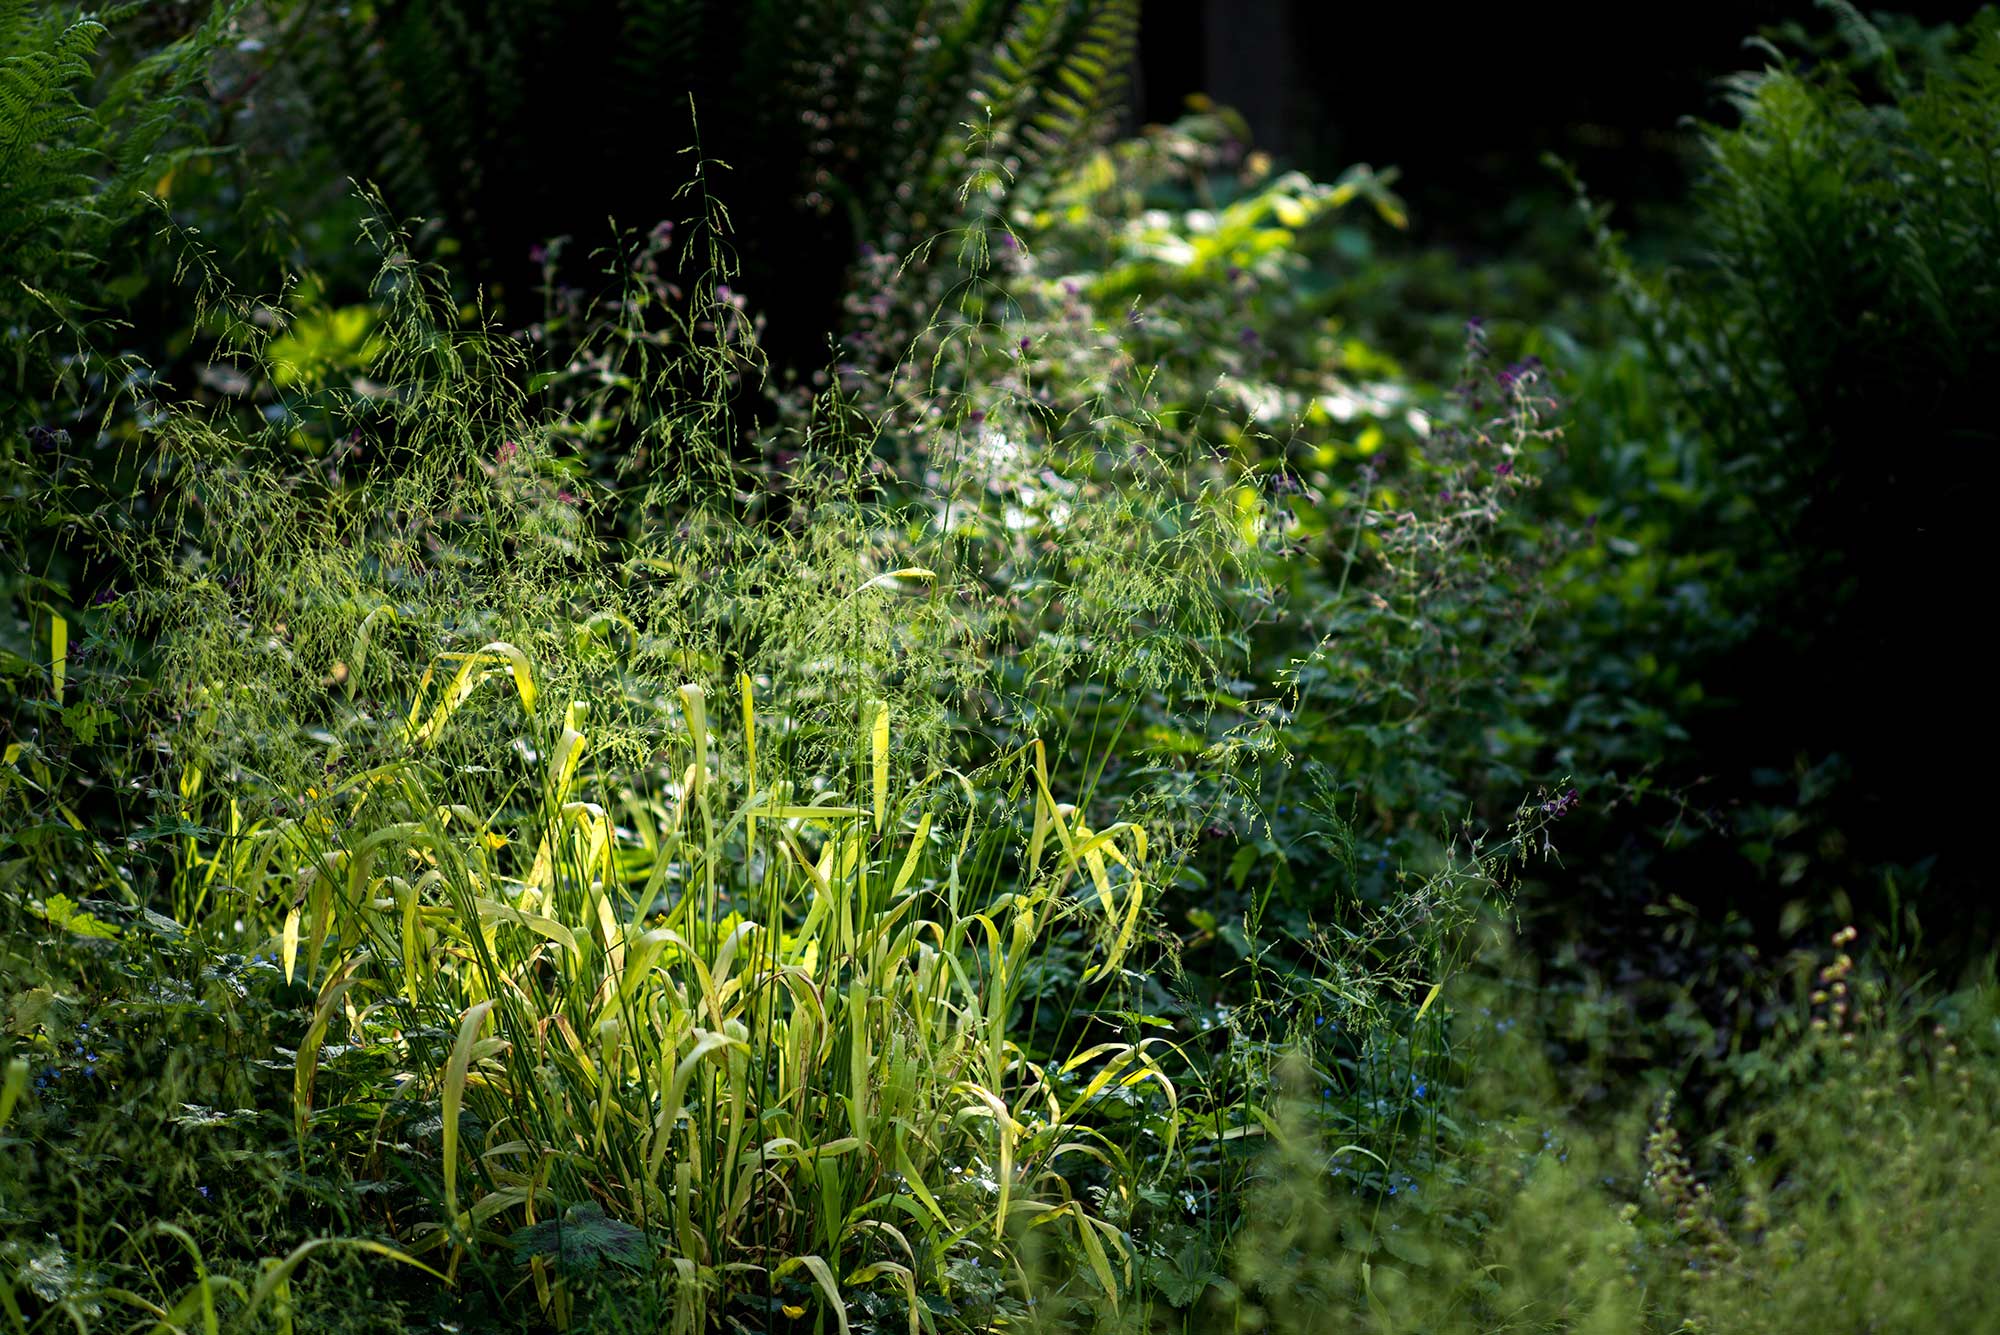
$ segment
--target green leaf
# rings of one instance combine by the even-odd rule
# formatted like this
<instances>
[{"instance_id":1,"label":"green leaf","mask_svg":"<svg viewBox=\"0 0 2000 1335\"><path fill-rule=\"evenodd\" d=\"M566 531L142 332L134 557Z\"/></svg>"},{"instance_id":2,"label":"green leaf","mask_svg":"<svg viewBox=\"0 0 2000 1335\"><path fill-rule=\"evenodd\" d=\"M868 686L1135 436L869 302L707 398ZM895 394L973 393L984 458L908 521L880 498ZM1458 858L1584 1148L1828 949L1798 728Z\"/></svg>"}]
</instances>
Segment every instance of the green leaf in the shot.
<instances>
[{"instance_id":1,"label":"green leaf","mask_svg":"<svg viewBox=\"0 0 2000 1335\"><path fill-rule=\"evenodd\" d=\"M572 1272L595 1270L602 1260L636 1268L644 1266L651 1251L645 1232L607 1216L595 1201L586 1201L569 1206L560 1219L545 1220L519 1229L512 1234L509 1242L523 1261L539 1256L553 1258L561 1269Z\"/></svg>"},{"instance_id":2,"label":"green leaf","mask_svg":"<svg viewBox=\"0 0 2000 1335\"><path fill-rule=\"evenodd\" d=\"M117 927L105 923L80 909L68 895L57 894L48 899L44 906L44 915L51 924L81 936L105 939L114 939L119 935Z\"/></svg>"},{"instance_id":3,"label":"green leaf","mask_svg":"<svg viewBox=\"0 0 2000 1335\"><path fill-rule=\"evenodd\" d=\"M1393 1228L1380 1235L1381 1244L1388 1253L1407 1264L1417 1267L1426 1267L1432 1263L1432 1252L1422 1241L1399 1230Z\"/></svg>"},{"instance_id":4,"label":"green leaf","mask_svg":"<svg viewBox=\"0 0 2000 1335\"><path fill-rule=\"evenodd\" d=\"M1229 875L1235 889L1240 892L1243 888L1250 872L1254 868L1258 855L1258 850L1254 845L1245 844L1236 851L1229 868Z\"/></svg>"}]
</instances>

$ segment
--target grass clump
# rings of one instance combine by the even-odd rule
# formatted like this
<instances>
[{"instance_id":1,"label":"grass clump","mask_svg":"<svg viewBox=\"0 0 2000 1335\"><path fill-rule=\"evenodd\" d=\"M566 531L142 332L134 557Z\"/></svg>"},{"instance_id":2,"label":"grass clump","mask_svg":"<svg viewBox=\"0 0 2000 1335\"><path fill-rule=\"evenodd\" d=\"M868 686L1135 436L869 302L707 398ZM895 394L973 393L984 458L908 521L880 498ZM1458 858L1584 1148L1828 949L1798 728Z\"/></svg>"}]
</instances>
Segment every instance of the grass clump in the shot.
<instances>
[{"instance_id":1,"label":"grass clump","mask_svg":"<svg viewBox=\"0 0 2000 1335\"><path fill-rule=\"evenodd\" d=\"M729 255L712 211L689 226L714 263L685 321L632 301L605 316L577 354L638 370L595 406L635 426L649 457L610 477L577 466L575 421L534 403L569 382L531 374L520 346L466 321L393 231L352 372L307 356L312 322L211 286L212 358L272 397L262 418L153 387L129 450L148 486L89 494L87 532L134 580L103 613L120 631L79 693L124 672L147 674L157 836L145 856L80 869L32 850L10 866L16 912L39 933L98 933L121 948L150 922L184 943L164 975L226 982L234 1093L196 1101L260 1132L265 1170L328 1189L293 1224L331 1226L555 1325L648 1311L682 1329L818 1311L831 1321L974 1329L1042 1310L1121 1311L1140 1285L1134 1224L1164 1201L1222 1190L1268 1118L1260 1063L1206 1051L1160 1015L1154 913L1205 819L1188 792L1227 793L1244 738L1193 749L1100 791L1137 708L1205 730L1263 535L1226 493L1119 462L1120 426L1049 444L1038 475L1064 513L1023 526L993 497L936 495L880 475L856 406L831 393L747 465L736 454L738 396L760 363L724 292ZM1375 966L1357 953L1344 985L1356 1021L1374 1011ZM217 1299L245 1320L260 1291L240 1284ZM40 784L18 789L25 810L62 799ZM1381 942L1410 948L1399 919Z\"/></svg>"}]
</instances>

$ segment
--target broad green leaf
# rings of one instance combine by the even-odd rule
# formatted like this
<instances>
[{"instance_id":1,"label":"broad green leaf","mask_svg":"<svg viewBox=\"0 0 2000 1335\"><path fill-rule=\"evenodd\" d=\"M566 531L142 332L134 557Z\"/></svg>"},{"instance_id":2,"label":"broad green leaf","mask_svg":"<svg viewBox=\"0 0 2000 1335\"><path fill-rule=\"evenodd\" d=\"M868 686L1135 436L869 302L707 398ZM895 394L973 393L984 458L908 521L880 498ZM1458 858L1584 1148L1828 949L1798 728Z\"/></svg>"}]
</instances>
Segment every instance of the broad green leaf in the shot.
<instances>
[{"instance_id":1,"label":"broad green leaf","mask_svg":"<svg viewBox=\"0 0 2000 1335\"><path fill-rule=\"evenodd\" d=\"M636 1269L644 1267L652 1250L644 1231L606 1215L597 1201L585 1201L569 1206L559 1218L545 1220L517 1229L508 1242L522 1259L538 1256L553 1259L564 1272L577 1273L595 1270L601 1262L608 1261Z\"/></svg>"}]
</instances>

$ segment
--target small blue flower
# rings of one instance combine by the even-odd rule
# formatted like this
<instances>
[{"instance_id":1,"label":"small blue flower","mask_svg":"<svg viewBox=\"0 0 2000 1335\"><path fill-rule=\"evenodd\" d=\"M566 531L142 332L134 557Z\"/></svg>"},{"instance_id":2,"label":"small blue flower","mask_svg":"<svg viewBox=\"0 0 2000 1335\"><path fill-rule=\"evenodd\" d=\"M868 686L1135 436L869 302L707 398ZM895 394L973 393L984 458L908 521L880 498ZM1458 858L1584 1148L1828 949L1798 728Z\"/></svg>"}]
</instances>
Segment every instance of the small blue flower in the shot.
<instances>
[{"instance_id":1,"label":"small blue flower","mask_svg":"<svg viewBox=\"0 0 2000 1335\"><path fill-rule=\"evenodd\" d=\"M198 1185L197 1190L204 1199L210 1198L210 1189L205 1185Z\"/></svg>"}]
</instances>

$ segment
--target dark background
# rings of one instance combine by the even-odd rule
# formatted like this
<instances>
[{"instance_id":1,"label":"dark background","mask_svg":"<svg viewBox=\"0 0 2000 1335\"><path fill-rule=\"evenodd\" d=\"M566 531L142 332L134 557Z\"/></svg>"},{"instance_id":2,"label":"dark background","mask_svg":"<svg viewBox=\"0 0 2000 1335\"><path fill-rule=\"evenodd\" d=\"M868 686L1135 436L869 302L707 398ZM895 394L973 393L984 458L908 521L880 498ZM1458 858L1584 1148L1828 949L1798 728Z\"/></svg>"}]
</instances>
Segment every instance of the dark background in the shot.
<instances>
[{"instance_id":1,"label":"dark background","mask_svg":"<svg viewBox=\"0 0 2000 1335\"><path fill-rule=\"evenodd\" d=\"M1658 7L1576 3L1501 6L1325 3L1321 0L1145 0L1133 102L1140 123L1169 122L1181 114L1190 94L1203 93L1243 113L1258 146L1325 179L1355 162L1398 167L1422 231L1435 239L1498 240L1521 214L1523 193L1561 186L1539 159L1551 151L1576 165L1598 194L1639 206L1676 198L1685 190L1688 135L1679 127L1690 112L1726 118L1716 79L1764 63L1745 35L1787 22L1824 32L1833 16L1801 0L1762 0ZM1977 5L1931 2L1896 7L1928 24L1968 19Z\"/></svg>"}]
</instances>

